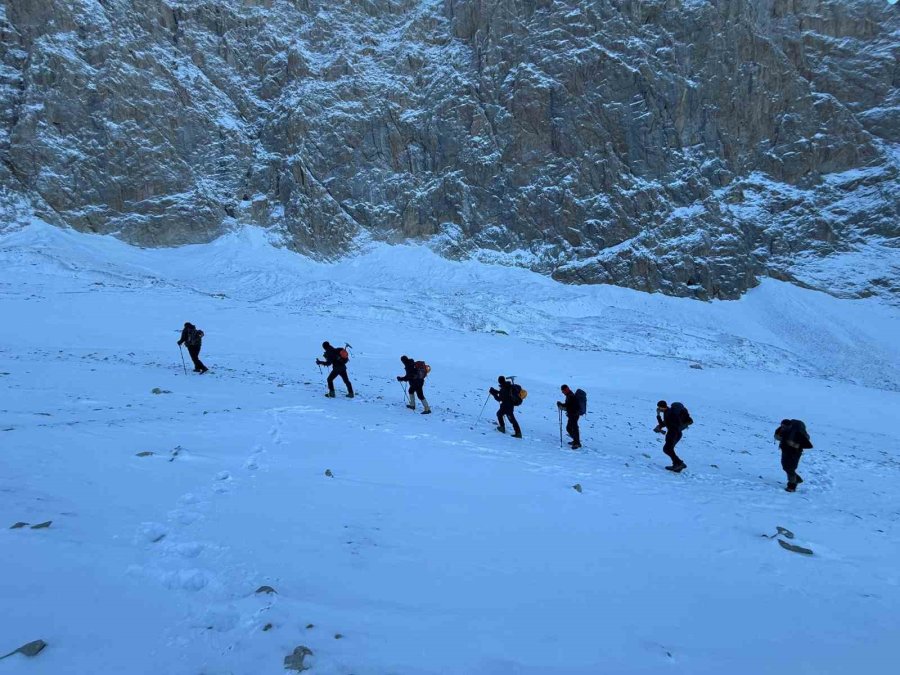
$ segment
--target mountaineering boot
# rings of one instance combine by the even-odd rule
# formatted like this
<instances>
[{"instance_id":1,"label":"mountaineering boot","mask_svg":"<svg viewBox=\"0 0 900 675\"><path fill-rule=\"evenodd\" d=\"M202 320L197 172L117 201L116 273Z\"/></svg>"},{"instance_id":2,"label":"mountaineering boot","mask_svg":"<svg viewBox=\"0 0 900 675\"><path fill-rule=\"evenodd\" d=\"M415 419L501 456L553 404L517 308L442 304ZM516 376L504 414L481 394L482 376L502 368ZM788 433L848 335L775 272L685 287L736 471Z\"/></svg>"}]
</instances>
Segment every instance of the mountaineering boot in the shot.
<instances>
[{"instance_id":1,"label":"mountaineering boot","mask_svg":"<svg viewBox=\"0 0 900 675\"><path fill-rule=\"evenodd\" d=\"M668 470L676 473L680 473L684 469L686 468L686 464L683 462L679 462L673 465L665 467Z\"/></svg>"},{"instance_id":2,"label":"mountaineering boot","mask_svg":"<svg viewBox=\"0 0 900 675\"><path fill-rule=\"evenodd\" d=\"M414 411L416 407L415 402L415 394L411 392L410 394L409 392L409 402L406 407Z\"/></svg>"},{"instance_id":3,"label":"mountaineering boot","mask_svg":"<svg viewBox=\"0 0 900 675\"><path fill-rule=\"evenodd\" d=\"M799 485L799 484L804 482L801 476L800 475L795 473L795 485Z\"/></svg>"},{"instance_id":4,"label":"mountaineering boot","mask_svg":"<svg viewBox=\"0 0 900 675\"><path fill-rule=\"evenodd\" d=\"M512 437L515 438L519 438L519 439L523 438L521 432L516 432L518 433L514 433Z\"/></svg>"},{"instance_id":5,"label":"mountaineering boot","mask_svg":"<svg viewBox=\"0 0 900 675\"><path fill-rule=\"evenodd\" d=\"M354 393L351 391L346 394L347 399L348 398L354 398Z\"/></svg>"},{"instance_id":6,"label":"mountaineering boot","mask_svg":"<svg viewBox=\"0 0 900 675\"><path fill-rule=\"evenodd\" d=\"M326 392L325 397L331 398L335 398L335 392L331 391L327 393Z\"/></svg>"},{"instance_id":7,"label":"mountaineering boot","mask_svg":"<svg viewBox=\"0 0 900 675\"><path fill-rule=\"evenodd\" d=\"M570 444L570 447L574 450L580 449L583 446L579 443L574 443L574 442Z\"/></svg>"},{"instance_id":8,"label":"mountaineering boot","mask_svg":"<svg viewBox=\"0 0 900 675\"><path fill-rule=\"evenodd\" d=\"M498 432L506 434L506 430L505 426L499 425L497 427L497 431L500 431Z\"/></svg>"},{"instance_id":9,"label":"mountaineering boot","mask_svg":"<svg viewBox=\"0 0 900 675\"><path fill-rule=\"evenodd\" d=\"M789 482L785 488L785 491L790 492L795 492L796 490L796 483Z\"/></svg>"},{"instance_id":10,"label":"mountaineering boot","mask_svg":"<svg viewBox=\"0 0 900 675\"><path fill-rule=\"evenodd\" d=\"M423 405L424 411L420 414L431 414L431 410L429 405L427 401L427 399L423 399Z\"/></svg>"}]
</instances>

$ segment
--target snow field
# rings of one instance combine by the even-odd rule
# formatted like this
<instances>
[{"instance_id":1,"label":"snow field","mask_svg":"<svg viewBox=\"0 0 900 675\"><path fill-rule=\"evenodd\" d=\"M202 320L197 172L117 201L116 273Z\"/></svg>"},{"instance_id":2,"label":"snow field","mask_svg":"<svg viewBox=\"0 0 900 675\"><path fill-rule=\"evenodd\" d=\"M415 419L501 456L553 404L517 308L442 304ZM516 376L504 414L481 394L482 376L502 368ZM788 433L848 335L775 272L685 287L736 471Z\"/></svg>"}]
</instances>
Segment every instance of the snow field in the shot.
<instances>
[{"instance_id":1,"label":"snow field","mask_svg":"<svg viewBox=\"0 0 900 675\"><path fill-rule=\"evenodd\" d=\"M898 436L890 410L900 404L895 311L876 303L842 301L770 281L738 303L705 304L608 288L567 288L519 270L441 261L411 248L377 249L334 266L318 265L266 245L258 233L245 232L204 247L151 251L37 225L0 236L0 291L4 316L0 338L0 509L7 523L53 521L50 529L0 529L1 653L40 637L50 646L31 660L19 655L0 661L0 673L279 673L294 646L307 645L313 673L802 673L891 672L899 603ZM677 477L663 470L662 438L651 432L657 399L684 400L696 421L678 448L689 468ZM783 416L805 419L816 447L800 462L805 484L789 496L771 433ZM493 431L495 402L474 422L497 374L517 375L530 394L518 413L525 437L521 442ZM328 400L315 362L323 339L353 344L350 373L359 398ZM562 381L588 391L590 413L582 423L584 451L560 449L555 404ZM427 360L433 369L425 391L436 413L426 417L407 411L397 381L402 353ZM207 332L202 357L213 372L184 377L175 341L185 319ZM812 557L786 551L770 538L779 525L790 529Z\"/></svg>"}]
</instances>

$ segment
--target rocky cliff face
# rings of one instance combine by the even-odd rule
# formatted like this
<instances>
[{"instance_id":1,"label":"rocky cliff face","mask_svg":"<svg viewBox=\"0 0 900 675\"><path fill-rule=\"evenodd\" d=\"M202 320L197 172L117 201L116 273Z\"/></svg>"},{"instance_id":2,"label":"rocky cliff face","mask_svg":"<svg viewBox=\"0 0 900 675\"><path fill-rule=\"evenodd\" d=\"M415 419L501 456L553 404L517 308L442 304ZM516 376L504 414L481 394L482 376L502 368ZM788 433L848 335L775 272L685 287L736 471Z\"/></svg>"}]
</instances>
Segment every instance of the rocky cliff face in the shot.
<instances>
[{"instance_id":1,"label":"rocky cliff face","mask_svg":"<svg viewBox=\"0 0 900 675\"><path fill-rule=\"evenodd\" d=\"M882 0L0 0L0 209L9 214L35 212L53 222L154 246L206 241L241 223L274 227L292 249L323 257L340 255L368 237L393 241L421 238L450 256L478 256L531 267L567 282L616 284L702 298L737 296L767 274L851 295L898 295L900 96L900 14ZM856 266L838 279L822 272L823 260L845 261L872 248L883 264Z\"/></svg>"}]
</instances>

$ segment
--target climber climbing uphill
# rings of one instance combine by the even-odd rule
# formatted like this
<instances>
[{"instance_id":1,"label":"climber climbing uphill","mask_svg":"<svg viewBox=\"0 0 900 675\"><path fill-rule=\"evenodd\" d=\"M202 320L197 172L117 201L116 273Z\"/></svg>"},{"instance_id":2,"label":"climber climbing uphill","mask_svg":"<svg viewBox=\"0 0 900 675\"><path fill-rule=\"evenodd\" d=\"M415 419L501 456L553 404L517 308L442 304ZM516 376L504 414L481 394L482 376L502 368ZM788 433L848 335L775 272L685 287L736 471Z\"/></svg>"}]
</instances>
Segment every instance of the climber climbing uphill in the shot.
<instances>
[{"instance_id":1,"label":"climber climbing uphill","mask_svg":"<svg viewBox=\"0 0 900 675\"><path fill-rule=\"evenodd\" d=\"M572 391L567 384L563 384L560 389L566 400L557 402L557 406L560 410L564 410L567 418L566 432L573 439L569 444L573 450L581 448L580 430L578 424L579 417L584 413L584 407L579 399L578 393ZM581 389L577 391L584 397L584 393Z\"/></svg>"},{"instance_id":2,"label":"climber climbing uphill","mask_svg":"<svg viewBox=\"0 0 900 675\"><path fill-rule=\"evenodd\" d=\"M506 433L505 418L511 422L514 431L513 438L523 438L521 430L514 413L515 407L520 404L524 398L524 391L521 387L503 376L498 377L499 390L492 387L488 391L500 405L497 413L498 429L501 433Z\"/></svg>"},{"instance_id":3,"label":"climber climbing uphill","mask_svg":"<svg viewBox=\"0 0 900 675\"><path fill-rule=\"evenodd\" d=\"M665 442L662 450L672 461L672 465L664 467L671 472L680 473L687 466L675 452L675 447L682 437L684 432L693 422L687 409L683 404L676 402L669 406L665 400L660 400L657 405L657 425L653 431L660 433L665 433Z\"/></svg>"},{"instance_id":4,"label":"climber climbing uphill","mask_svg":"<svg viewBox=\"0 0 900 675\"><path fill-rule=\"evenodd\" d=\"M208 369L202 362L199 357L202 346L202 340L204 336L204 331L197 329L191 322L185 322L178 344L179 348L184 344L187 348L190 357L194 365L194 372L201 374L207 373Z\"/></svg>"},{"instance_id":5,"label":"climber climbing uphill","mask_svg":"<svg viewBox=\"0 0 900 675\"><path fill-rule=\"evenodd\" d=\"M423 402L423 410L422 414L430 414L431 410L427 400L424 395L423 389L426 377L430 371L430 367L422 361L417 361L403 354L400 359L404 366L405 370L405 375L396 377L399 382L407 382L409 386L408 391L409 402L406 407L412 410L416 410L416 397Z\"/></svg>"},{"instance_id":6,"label":"climber climbing uphill","mask_svg":"<svg viewBox=\"0 0 900 675\"><path fill-rule=\"evenodd\" d=\"M804 481L796 471L803 451L813 447L804 422L792 419L783 419L773 435L778 442L782 453L781 460L781 465L787 476L788 481L785 490L789 492L795 492L797 486Z\"/></svg>"},{"instance_id":7,"label":"climber climbing uphill","mask_svg":"<svg viewBox=\"0 0 900 675\"><path fill-rule=\"evenodd\" d=\"M335 348L327 341L322 343L324 360L316 360L317 365L322 366L328 366L332 369L327 379L328 392L325 397L334 398L335 396L334 380L339 376L346 385L348 398L354 398L353 388L347 373L347 364L349 360L349 354L346 348Z\"/></svg>"}]
</instances>

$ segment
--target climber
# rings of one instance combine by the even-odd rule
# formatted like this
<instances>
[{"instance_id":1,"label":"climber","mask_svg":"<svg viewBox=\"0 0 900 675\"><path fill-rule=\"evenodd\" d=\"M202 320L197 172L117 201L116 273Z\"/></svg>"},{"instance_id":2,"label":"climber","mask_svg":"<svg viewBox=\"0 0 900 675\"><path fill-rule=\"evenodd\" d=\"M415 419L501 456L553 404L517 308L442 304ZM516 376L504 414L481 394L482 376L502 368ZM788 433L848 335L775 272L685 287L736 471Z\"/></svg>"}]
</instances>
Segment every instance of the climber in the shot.
<instances>
[{"instance_id":1,"label":"climber","mask_svg":"<svg viewBox=\"0 0 900 675\"><path fill-rule=\"evenodd\" d=\"M498 430L502 433L506 432L504 418L508 418L512 425L514 431L513 438L522 438L521 430L514 413L514 409L517 404L515 398L520 396L521 387L509 381L503 376L498 377L499 390L492 387L488 391L500 405L497 415L498 425Z\"/></svg>"},{"instance_id":2,"label":"climber","mask_svg":"<svg viewBox=\"0 0 900 675\"><path fill-rule=\"evenodd\" d=\"M416 410L416 397L423 402L423 410L422 414L431 414L431 410L427 400L424 395L423 387L429 370L428 366L424 362L415 360L404 355L400 359L404 366L405 370L405 375L396 377L399 382L409 382L408 394L409 400L407 407L412 410Z\"/></svg>"},{"instance_id":3,"label":"climber","mask_svg":"<svg viewBox=\"0 0 900 675\"><path fill-rule=\"evenodd\" d=\"M317 365L322 366L330 366L332 369L327 379L328 391L326 397L335 398L334 380L339 376L346 385L348 398L354 398L353 388L347 374L347 364L349 360L349 355L346 348L334 348L327 340L322 345L324 352L324 360L316 360Z\"/></svg>"},{"instance_id":4,"label":"climber","mask_svg":"<svg viewBox=\"0 0 900 675\"><path fill-rule=\"evenodd\" d=\"M561 410L565 410L567 418L566 430L569 436L573 439L569 444L573 450L581 448L580 437L580 432L578 422L581 412L581 405L577 398L575 393L570 389L568 385L564 384L561 387L561 391L565 397L565 401L557 401L557 407Z\"/></svg>"},{"instance_id":5,"label":"climber","mask_svg":"<svg viewBox=\"0 0 900 675\"><path fill-rule=\"evenodd\" d=\"M191 322L185 322L180 339L178 342L179 348L183 344L186 346L191 359L194 365L194 372L201 374L207 373L208 369L200 360L199 356L202 346L203 331L198 329Z\"/></svg>"}]
</instances>

